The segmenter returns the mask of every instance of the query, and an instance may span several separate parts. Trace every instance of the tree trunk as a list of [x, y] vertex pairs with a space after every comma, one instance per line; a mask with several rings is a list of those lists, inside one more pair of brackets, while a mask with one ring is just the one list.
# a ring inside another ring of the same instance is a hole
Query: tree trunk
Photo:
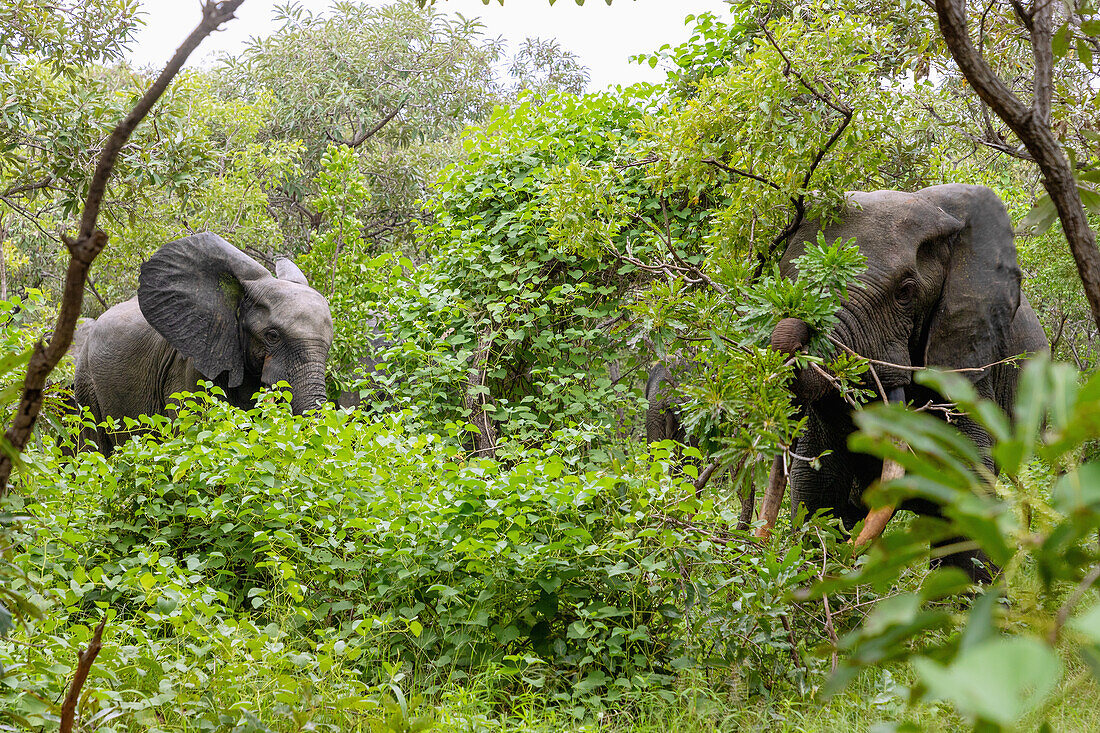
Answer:
[[465, 406], [470, 412], [470, 421], [480, 432], [475, 438], [475, 452], [480, 455], [491, 458], [495, 457], [497, 442], [495, 428], [487, 410], [492, 404], [486, 385], [488, 355], [492, 344], [492, 331], [488, 329], [480, 336], [476, 352], [471, 356], [465, 391]]
[[1100, 252], [1097, 248], [1094, 234], [1088, 224], [1072, 167], [1062, 150], [1050, 126], [1049, 118], [1053, 56], [1051, 42], [1053, 4], [1047, 0], [1035, 0], [1032, 5], [1030, 28], [1035, 66], [1034, 78], [1035, 98], [1031, 107], [1026, 106], [991, 69], [969, 39], [964, 0], [934, 0], [940, 28], [951, 54], [969, 83], [978, 95], [1016, 134], [1041, 169], [1043, 185], [1055, 206], [1077, 267], [1094, 320], [1100, 330]]

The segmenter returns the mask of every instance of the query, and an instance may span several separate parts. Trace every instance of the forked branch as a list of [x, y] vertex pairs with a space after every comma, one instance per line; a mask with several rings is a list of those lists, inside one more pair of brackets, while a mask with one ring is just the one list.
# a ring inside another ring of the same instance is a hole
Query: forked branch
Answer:
[[934, 0], [941, 31], [950, 52], [970, 85], [978, 95], [1012, 130], [1024, 145], [1041, 170], [1043, 185], [1055, 206], [1076, 264], [1095, 323], [1100, 329], [1100, 253], [1097, 249], [1095, 235], [1088, 224], [1072, 168], [1049, 124], [1050, 78], [1052, 62], [1048, 0], [1035, 0], [1030, 11], [1017, 10], [1031, 21], [1029, 27], [1035, 59], [1035, 98], [1031, 107], [1022, 102], [996, 74], [974, 46], [968, 33], [964, 0]]
[[58, 316], [48, 345], [40, 342], [36, 345], [27, 368], [21, 399], [5, 438], [8, 444], [0, 457], [0, 498], [6, 495], [15, 455], [22, 452], [29, 440], [41, 409], [46, 379], [70, 347], [81, 307], [84, 289], [91, 264], [108, 242], [108, 235], [96, 226], [108, 182], [118, 156], [134, 130], [163, 94], [191, 54], [206, 36], [234, 17], [234, 13], [244, 0], [208, 1], [202, 8], [202, 21], [177, 50], [162, 72], [130, 112], [112, 132], [100, 155], [90, 183], [77, 237], [64, 239], [70, 255]]

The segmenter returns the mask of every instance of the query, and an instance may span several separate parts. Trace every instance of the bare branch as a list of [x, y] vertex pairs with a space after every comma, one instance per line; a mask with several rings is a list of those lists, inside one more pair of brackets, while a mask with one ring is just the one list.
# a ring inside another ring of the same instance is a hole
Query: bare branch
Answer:
[[59, 733], [71, 733], [81, 692], [94, 661], [102, 647], [102, 636], [107, 619], [106, 614], [96, 628], [88, 645], [78, 656], [78, 665], [61, 709]]
[[48, 347], [39, 341], [28, 365], [21, 399], [5, 438], [10, 447], [0, 458], [0, 499], [7, 493], [8, 480], [14, 465], [13, 454], [22, 451], [29, 440], [42, 405], [44, 389], [47, 377], [64, 355], [71, 344], [82, 301], [85, 284], [90, 266], [108, 242], [108, 235], [96, 226], [109, 178], [118, 156], [134, 130], [166, 90], [189, 56], [205, 37], [231, 18], [244, 0], [226, 0], [218, 2], [212, 0], [203, 5], [201, 22], [182, 44], [153, 84], [111, 134], [100, 155], [90, 183], [76, 240], [64, 239], [70, 255], [58, 316]]

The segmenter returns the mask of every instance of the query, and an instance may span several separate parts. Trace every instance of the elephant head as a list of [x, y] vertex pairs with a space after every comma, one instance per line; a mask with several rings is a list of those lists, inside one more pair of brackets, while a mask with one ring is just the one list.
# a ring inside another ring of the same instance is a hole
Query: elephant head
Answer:
[[[826, 241], [854, 238], [868, 265], [837, 312], [838, 322], [829, 336], [843, 347], [873, 361], [862, 385], [879, 393], [880, 399], [892, 401], [913, 397], [913, 368], [929, 366], [951, 369], [969, 368], [964, 374], [1005, 405], [1011, 400], [988, 378], [994, 363], [1010, 355], [1042, 348], [1043, 332], [1022, 294], [1011, 223], [1003, 204], [993, 190], [980, 186], [947, 183], [911, 193], [888, 191], [849, 194], [839, 221], [822, 227]], [[827, 374], [808, 368], [797, 372], [790, 386], [799, 402], [817, 416], [820, 427], [812, 428], [803, 453], [831, 449], [829, 470], [817, 473], [797, 465], [800, 475], [791, 477], [792, 491], [809, 508], [841, 508], [846, 524], [855, 522], [852, 512], [869, 480], [866, 463], [846, 456], [845, 433], [854, 427]], [[771, 335], [771, 347], [791, 355], [804, 349], [811, 338], [811, 327], [796, 318], [782, 320]], [[819, 222], [807, 222], [796, 232], [780, 263], [781, 274], [792, 279], [798, 276], [795, 261], [822, 228]], [[890, 510], [869, 514], [860, 541], [870, 539], [885, 526]], [[900, 467], [888, 461], [882, 468], [882, 475], [899, 476]], [[768, 496], [764, 504], [778, 510], [777, 496]], [[774, 520], [774, 512], [765, 515], [765, 532]], [[825, 486], [853, 481], [851, 500], [845, 485]], [[782, 496], [782, 483], [768, 489]], [[808, 496], [807, 491], [817, 491], [823, 498]]]
[[301, 271], [287, 258], [276, 261], [276, 278], [254, 260], [215, 234], [200, 233], [165, 244], [140, 268], [138, 302], [144, 319], [176, 350], [193, 360], [196, 369], [206, 378], [247, 400], [260, 385], [270, 385], [282, 380], [291, 385], [293, 412], [301, 413], [325, 401], [325, 366], [334, 333], [327, 300], [310, 287]]
[[[854, 238], [868, 265], [837, 314], [839, 322], [831, 336], [854, 352], [878, 362], [873, 365], [884, 390], [910, 385], [913, 367], [933, 366], [951, 369], [984, 367], [1004, 357], [1012, 322], [1021, 300], [1020, 277], [1011, 224], [1002, 202], [992, 190], [978, 185], [946, 184], [908, 193], [889, 191], [850, 194], [840, 222], [824, 227], [826, 241]], [[810, 329], [795, 319], [787, 319], [772, 333], [772, 347], [792, 354], [808, 343]], [[807, 223], [797, 232], [781, 260], [780, 270], [786, 277], [798, 277], [794, 260], [804, 253], [806, 243], [817, 239], [818, 223]], [[807, 402], [817, 401], [824, 391], [820, 380], [800, 374], [793, 388]], [[965, 372], [975, 383], [987, 374], [987, 370]], [[867, 386], [876, 388], [869, 376]]]

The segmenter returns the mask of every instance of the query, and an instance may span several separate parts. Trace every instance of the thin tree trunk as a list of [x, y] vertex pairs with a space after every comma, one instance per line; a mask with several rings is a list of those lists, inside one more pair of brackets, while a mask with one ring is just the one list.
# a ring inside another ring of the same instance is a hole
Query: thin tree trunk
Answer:
[[135, 106], [113, 130], [101, 152], [88, 189], [77, 237], [73, 239], [63, 238], [70, 255], [57, 319], [48, 345], [41, 342], [37, 344], [28, 364], [21, 397], [10, 426], [4, 436], [7, 444], [0, 458], [0, 500], [6, 495], [15, 457], [26, 447], [42, 407], [46, 380], [71, 345], [80, 310], [89, 267], [108, 242], [108, 235], [98, 227], [97, 222], [109, 179], [118, 156], [135, 129], [164, 93], [189, 56], [205, 37], [232, 18], [243, 0], [209, 1], [203, 4], [201, 23], [183, 42], [151, 87], [144, 93]]
[[488, 355], [492, 344], [492, 331], [488, 328], [480, 338], [475, 352], [471, 357], [465, 393], [465, 406], [470, 412], [470, 421], [481, 433], [475, 437], [475, 450], [479, 455], [494, 458], [497, 442], [495, 430], [492, 419], [487, 410], [492, 404], [486, 385]]

